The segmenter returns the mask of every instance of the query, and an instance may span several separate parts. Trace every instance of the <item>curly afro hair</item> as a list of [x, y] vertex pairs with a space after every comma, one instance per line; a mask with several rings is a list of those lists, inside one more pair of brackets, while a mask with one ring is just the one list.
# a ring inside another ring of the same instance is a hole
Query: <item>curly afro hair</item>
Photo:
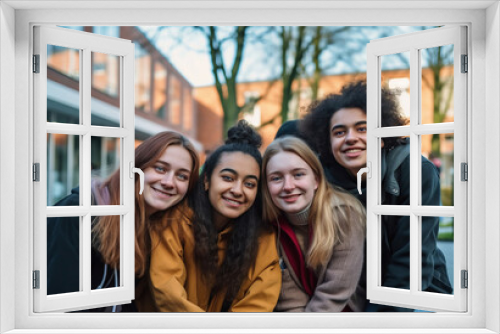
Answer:
[[[301, 134], [307, 141], [310, 146], [314, 148], [324, 162], [329, 163], [333, 158], [330, 143], [330, 120], [334, 113], [343, 108], [360, 108], [366, 115], [367, 107], [367, 87], [365, 81], [358, 81], [345, 85], [339, 94], [332, 94], [323, 99], [314, 103], [309, 106], [307, 114], [300, 124], [300, 130]], [[407, 119], [402, 116], [397, 98], [399, 92], [383, 87], [381, 92], [382, 122], [382, 127], [395, 126], [399, 126], [407, 124]], [[398, 145], [402, 142], [402, 138], [384, 138], [384, 149], [390, 149]]]

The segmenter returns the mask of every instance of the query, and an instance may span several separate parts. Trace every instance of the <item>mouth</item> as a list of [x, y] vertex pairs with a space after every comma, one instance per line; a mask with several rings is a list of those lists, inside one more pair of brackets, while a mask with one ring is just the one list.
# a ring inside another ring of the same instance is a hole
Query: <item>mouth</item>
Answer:
[[160, 195], [158, 196], [169, 198], [175, 195], [175, 194], [165, 192], [156, 188], [152, 187], [152, 188], [156, 194]]
[[345, 150], [343, 152], [347, 157], [351, 158], [355, 158], [359, 156], [365, 151], [364, 149], [356, 148], [353, 148]]
[[222, 197], [222, 198], [226, 204], [227, 203], [229, 206], [234, 207], [238, 207], [242, 205], [243, 203], [230, 198]]
[[281, 196], [281, 198], [284, 202], [289, 203], [295, 203], [293, 202], [297, 201], [301, 194], [291, 194], [293, 195], [289, 195]]

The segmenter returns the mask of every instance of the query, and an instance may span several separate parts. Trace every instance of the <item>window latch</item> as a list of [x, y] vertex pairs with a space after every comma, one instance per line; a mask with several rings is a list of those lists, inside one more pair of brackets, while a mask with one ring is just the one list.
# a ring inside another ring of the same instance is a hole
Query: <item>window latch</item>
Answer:
[[140, 188], [139, 194], [142, 194], [144, 189], [144, 175], [143, 171], [139, 168], [134, 167], [134, 163], [131, 161], [129, 164], [129, 169], [130, 173], [129, 175], [132, 180], [134, 177], [134, 173], [135, 173], [139, 174], [139, 178]]
[[367, 178], [371, 178], [371, 162], [368, 161], [367, 163], [367, 167], [363, 168], [360, 169], [357, 173], [357, 188], [360, 195], [362, 194], [361, 186], [362, 178], [362, 174], [366, 173], [367, 174]]

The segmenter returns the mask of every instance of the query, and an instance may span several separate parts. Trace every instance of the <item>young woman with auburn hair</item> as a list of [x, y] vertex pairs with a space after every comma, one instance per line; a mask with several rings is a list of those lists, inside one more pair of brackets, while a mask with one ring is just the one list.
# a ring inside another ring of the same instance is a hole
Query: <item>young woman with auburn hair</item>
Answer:
[[275, 310], [297, 312], [310, 311], [325, 312], [362, 311], [365, 303], [361, 290], [357, 292], [357, 283], [361, 274], [363, 261], [365, 211], [360, 202], [351, 195], [335, 189], [326, 181], [320, 161], [306, 143], [296, 137], [286, 136], [274, 140], [267, 148], [264, 154], [262, 170], [264, 175], [262, 179], [264, 211], [264, 219], [276, 227], [279, 240], [280, 262], [282, 270], [282, 290]]
[[[148, 138], [135, 149], [135, 165], [143, 171], [145, 176], [143, 194], [139, 195], [139, 176], [135, 181], [135, 253], [136, 297], [134, 303], [122, 306], [122, 311], [153, 311], [153, 302], [149, 290], [149, 262], [151, 250], [155, 245], [151, 243], [151, 234], [159, 233], [167, 227], [169, 219], [169, 211], [183, 201], [198, 179], [199, 160], [197, 152], [189, 141], [183, 136], [175, 132], [167, 131]], [[78, 291], [79, 281], [79, 240], [79, 222], [77, 217], [48, 218], [48, 294], [54, 294]], [[92, 253], [91, 258], [92, 272], [91, 283], [92, 289], [117, 286], [118, 278], [117, 271], [120, 261], [120, 216], [104, 216], [92, 220]], [[120, 171], [116, 170], [105, 182], [92, 181], [92, 201], [94, 205], [120, 205]], [[72, 193], [58, 202], [57, 206], [79, 205], [79, 188], [74, 188]], [[102, 311], [105, 309], [97, 309], [91, 311]]]
[[177, 211], [178, 215], [162, 234], [159, 247], [154, 250], [151, 259], [150, 277], [158, 311], [181, 312], [257, 312], [272, 311], [278, 299], [281, 280], [275, 236], [271, 228], [262, 222], [260, 183], [262, 158], [258, 149], [261, 144], [260, 135], [244, 121], [240, 122], [229, 130], [227, 142], [214, 151], [208, 158], [204, 165], [198, 182], [190, 197], [189, 206]]

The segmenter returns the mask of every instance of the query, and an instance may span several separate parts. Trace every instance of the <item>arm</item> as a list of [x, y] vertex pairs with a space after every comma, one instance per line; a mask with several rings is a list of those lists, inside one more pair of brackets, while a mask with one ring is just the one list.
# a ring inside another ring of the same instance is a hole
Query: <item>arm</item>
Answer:
[[188, 300], [187, 292], [184, 287], [187, 277], [187, 271], [184, 262], [184, 252], [183, 241], [180, 236], [179, 225], [183, 223], [182, 221], [173, 221], [161, 235], [162, 240], [159, 240], [160, 237], [154, 233], [151, 234], [152, 245], [158, 245], [152, 249], [150, 268], [150, 274], [152, 293], [159, 311], [166, 312], [205, 312], [199, 306]]
[[273, 311], [279, 296], [281, 285], [281, 270], [279, 266], [279, 260], [276, 243], [276, 237], [274, 233], [266, 233], [259, 241], [259, 249], [257, 253], [256, 263], [250, 270], [247, 279], [242, 283], [242, 287], [231, 307], [228, 311], [235, 312], [269, 312]]
[[[341, 312], [345, 307], [353, 294], [355, 293], [362, 270], [364, 253], [364, 234], [362, 230], [353, 226], [343, 243], [335, 245], [332, 256], [327, 266], [324, 278], [317, 286], [310, 300], [305, 309], [306, 312]], [[362, 219], [357, 215], [353, 215], [351, 219]]]

